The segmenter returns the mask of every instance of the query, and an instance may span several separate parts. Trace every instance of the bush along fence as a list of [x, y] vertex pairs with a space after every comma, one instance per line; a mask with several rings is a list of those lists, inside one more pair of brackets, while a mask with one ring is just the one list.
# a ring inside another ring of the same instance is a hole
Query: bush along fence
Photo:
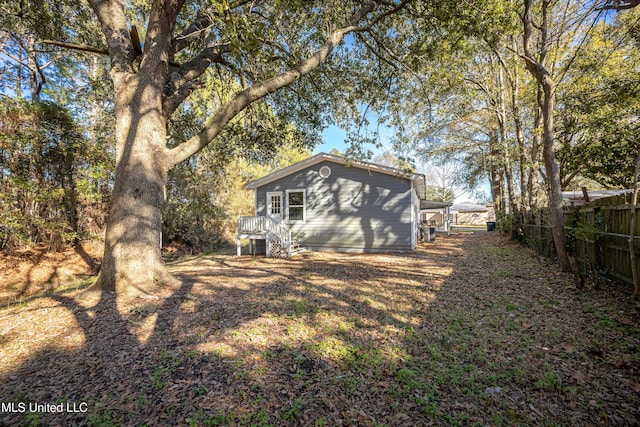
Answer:
[[[629, 242], [632, 202], [632, 192], [595, 200], [584, 205], [564, 208], [564, 221], [568, 247], [576, 258], [582, 275], [591, 276], [597, 284], [602, 277], [633, 284]], [[539, 253], [551, 257], [556, 257], [550, 226], [544, 215], [534, 215], [524, 223], [521, 230], [521, 237], [528, 245], [537, 249]], [[636, 255], [640, 254], [640, 220], [636, 225], [634, 244], [634, 251]], [[640, 257], [636, 256], [636, 265], [640, 270]]]

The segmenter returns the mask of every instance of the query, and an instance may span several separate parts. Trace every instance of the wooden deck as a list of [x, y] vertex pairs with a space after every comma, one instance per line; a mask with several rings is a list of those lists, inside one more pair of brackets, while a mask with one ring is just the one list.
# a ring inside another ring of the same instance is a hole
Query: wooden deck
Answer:
[[291, 231], [271, 218], [263, 216], [239, 216], [238, 221], [237, 244], [237, 256], [241, 256], [241, 239], [249, 239], [249, 249], [250, 253], [255, 253], [255, 240], [265, 240], [266, 254], [267, 257], [291, 257], [293, 248], [293, 243], [291, 237]]

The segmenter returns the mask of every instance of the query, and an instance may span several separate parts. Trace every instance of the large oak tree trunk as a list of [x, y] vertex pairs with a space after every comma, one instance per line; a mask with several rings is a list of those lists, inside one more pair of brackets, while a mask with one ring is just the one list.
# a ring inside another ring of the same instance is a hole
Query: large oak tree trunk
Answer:
[[154, 82], [139, 75], [122, 74], [114, 77], [116, 88], [116, 168], [113, 198], [109, 213], [105, 238], [105, 248], [101, 273], [98, 281], [103, 290], [134, 293], [152, 293], [159, 282], [166, 282], [171, 279], [161, 258], [161, 212], [168, 170], [166, 158], [166, 121], [161, 113], [162, 97]]
[[[111, 61], [111, 77], [114, 83], [116, 128], [116, 168], [113, 198], [108, 217], [102, 270], [95, 286], [105, 291], [115, 291], [119, 293], [155, 293], [157, 285], [174, 281], [161, 260], [161, 211], [168, 172], [172, 167], [192, 156], [216, 138], [227, 124], [250, 104], [292, 83], [316, 69], [348, 33], [358, 30], [357, 24], [377, 8], [378, 2], [365, 3], [341, 27], [336, 28], [318, 49], [289, 69], [255, 84], [237, 93], [211, 115], [200, 132], [172, 148], [167, 147], [167, 123], [174, 111], [193, 91], [202, 86], [200, 79], [212, 63], [230, 66], [222, 56], [226, 51], [227, 37], [222, 37], [220, 44], [213, 43], [204, 28], [213, 25], [214, 16], [203, 10], [183, 34], [173, 38], [174, 25], [186, 0], [164, 0], [151, 2], [144, 44], [140, 43], [137, 30], [130, 27], [125, 12], [125, 2], [106, 0], [89, 0], [106, 40]], [[208, 45], [191, 59], [181, 64], [174, 62], [175, 55], [197, 39]], [[380, 12], [379, 18], [396, 13], [407, 4], [403, 2]], [[233, 7], [240, 7], [247, 2], [240, 1]]]

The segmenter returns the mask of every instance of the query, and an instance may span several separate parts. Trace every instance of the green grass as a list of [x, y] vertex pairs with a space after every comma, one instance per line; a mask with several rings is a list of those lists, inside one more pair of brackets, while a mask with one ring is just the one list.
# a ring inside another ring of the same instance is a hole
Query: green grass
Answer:
[[303, 408], [304, 404], [303, 400], [300, 398], [295, 398], [289, 406], [282, 412], [281, 417], [284, 420], [293, 420], [299, 417], [300, 413]]

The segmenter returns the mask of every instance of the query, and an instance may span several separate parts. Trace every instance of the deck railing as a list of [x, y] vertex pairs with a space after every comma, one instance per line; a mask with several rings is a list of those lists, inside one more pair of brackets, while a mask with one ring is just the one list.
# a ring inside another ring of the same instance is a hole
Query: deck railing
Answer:
[[240, 254], [240, 235], [264, 235], [266, 246], [266, 257], [291, 257], [291, 232], [288, 228], [269, 217], [261, 216], [238, 216], [238, 248], [237, 246], [238, 257]]
[[238, 216], [238, 233], [257, 233], [266, 232], [266, 224], [265, 224], [267, 217], [261, 216]]
[[267, 257], [275, 256], [276, 257], [291, 257], [291, 231], [281, 224], [272, 219], [267, 217], [265, 220], [266, 232], [266, 252]]

